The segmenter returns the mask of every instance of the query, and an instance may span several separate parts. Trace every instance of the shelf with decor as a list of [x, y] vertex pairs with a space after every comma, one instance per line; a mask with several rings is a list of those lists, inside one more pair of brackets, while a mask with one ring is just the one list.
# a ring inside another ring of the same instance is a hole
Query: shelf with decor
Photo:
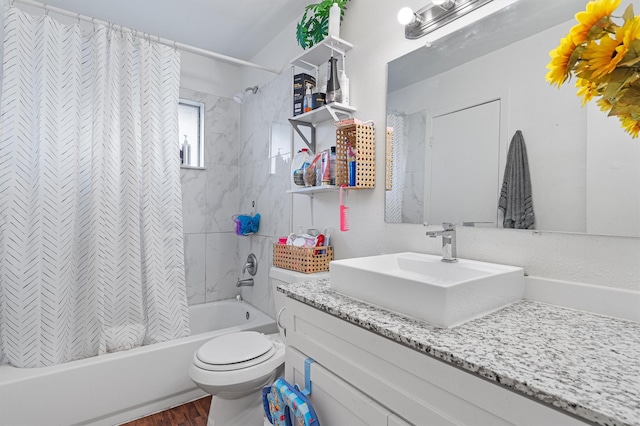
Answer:
[[[336, 185], [327, 185], [304, 187], [296, 187], [287, 191], [287, 193], [307, 195], [313, 197], [316, 193], [321, 193], [338, 191], [341, 185], [345, 185], [347, 189], [352, 190], [371, 189], [375, 187], [375, 130], [373, 125], [367, 124], [351, 124], [336, 128]], [[350, 183], [349, 162], [349, 146], [355, 155], [354, 179]]]
[[[290, 124], [312, 152], [316, 153], [316, 125], [329, 120], [338, 121], [347, 118], [351, 118], [356, 109], [348, 105], [335, 102], [320, 107], [304, 113], [295, 116], [289, 119]], [[316, 84], [318, 82], [319, 72], [319, 67], [324, 64], [332, 56], [336, 54], [342, 58], [342, 68], [346, 71], [346, 63], [345, 58], [346, 52], [352, 48], [352, 44], [333, 35], [329, 35], [325, 39], [304, 52], [299, 56], [291, 61], [291, 65], [308, 70], [314, 71]], [[309, 129], [308, 135], [301, 131], [303, 127]]]

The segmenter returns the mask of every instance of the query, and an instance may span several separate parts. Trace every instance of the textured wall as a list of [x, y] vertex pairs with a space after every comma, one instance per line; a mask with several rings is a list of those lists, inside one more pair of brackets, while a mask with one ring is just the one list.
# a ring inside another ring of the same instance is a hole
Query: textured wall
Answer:
[[[245, 299], [261, 310], [274, 316], [273, 298], [268, 282], [268, 275], [272, 262], [272, 245], [279, 236], [287, 235], [289, 227], [289, 196], [285, 192], [289, 187], [290, 141], [292, 130], [287, 121], [292, 109], [292, 76], [288, 68], [283, 74], [262, 85], [256, 95], [248, 95], [241, 107], [239, 153], [238, 157], [239, 211], [243, 213], [257, 212], [261, 214], [260, 230], [257, 234], [247, 237], [236, 237], [238, 242], [239, 272], [249, 253], [254, 253], [258, 259], [259, 265], [257, 274], [254, 278], [254, 287], [243, 287], [241, 293]], [[256, 84], [255, 80], [246, 85], [251, 86]], [[256, 208], [251, 208], [254, 201]]]
[[[341, 37], [353, 43], [354, 47], [348, 54], [348, 73], [351, 89], [351, 103], [358, 109], [357, 116], [362, 119], [373, 119], [378, 130], [376, 137], [377, 177], [375, 190], [351, 192], [347, 201], [350, 206], [351, 231], [341, 234], [335, 232], [333, 237], [338, 259], [407, 250], [436, 254], [440, 252], [440, 240], [425, 237], [423, 225], [384, 224], [384, 134], [386, 79], [386, 63], [424, 45], [422, 40], [409, 41], [404, 38], [403, 29], [397, 22], [396, 15], [399, 7], [398, 3], [381, 0], [351, 0], [341, 28]], [[640, 290], [640, 238], [609, 237], [575, 234], [469, 228], [459, 229], [458, 255], [462, 257], [521, 266], [531, 275], [603, 286]], [[278, 67], [300, 54], [301, 50], [295, 43], [295, 22], [252, 60], [264, 65]], [[314, 198], [314, 218], [317, 223], [328, 224], [338, 229], [337, 195], [325, 194]], [[417, 10], [428, 2], [423, 0], [409, 0], [405, 4]], [[263, 74], [247, 72], [246, 79], [268, 78]], [[306, 204], [301, 207], [294, 203], [296, 209], [306, 209]], [[306, 215], [295, 212], [293, 218]], [[294, 219], [294, 226], [302, 221]], [[545, 70], [541, 67], [541, 79]]]
[[180, 97], [205, 103], [205, 170], [191, 169], [181, 169], [183, 196], [183, 215], [185, 239], [185, 264], [188, 300], [190, 305], [235, 297], [237, 293], [235, 287], [238, 259], [237, 244], [232, 217], [236, 213], [239, 200], [238, 173], [238, 125], [239, 107], [231, 99], [182, 88], [180, 93]]

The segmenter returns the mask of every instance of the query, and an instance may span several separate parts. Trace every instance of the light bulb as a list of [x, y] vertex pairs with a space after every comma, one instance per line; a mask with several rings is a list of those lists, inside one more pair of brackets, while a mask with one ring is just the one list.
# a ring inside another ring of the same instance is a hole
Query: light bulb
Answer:
[[404, 7], [398, 12], [397, 16], [398, 22], [402, 25], [407, 25], [414, 21], [415, 19], [415, 15], [413, 11], [410, 7]]

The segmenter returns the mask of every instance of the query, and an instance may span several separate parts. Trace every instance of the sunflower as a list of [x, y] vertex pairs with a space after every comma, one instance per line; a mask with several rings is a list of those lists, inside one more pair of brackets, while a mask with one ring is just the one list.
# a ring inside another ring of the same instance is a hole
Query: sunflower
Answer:
[[582, 105], [583, 107], [592, 99], [599, 94], [597, 90], [597, 84], [588, 80], [582, 78], [578, 78], [575, 85], [578, 89], [577, 94], [583, 98]]
[[592, 79], [596, 79], [612, 72], [617, 66], [629, 51], [630, 42], [640, 37], [640, 22], [637, 17], [627, 21], [622, 27], [618, 27], [615, 32], [615, 36], [608, 35], [597, 41], [591, 41], [583, 53], [582, 59], [586, 61], [584, 69], [590, 71]]
[[628, 51], [631, 43], [635, 40], [640, 39], [640, 16], [637, 16], [632, 19], [627, 20], [624, 25], [616, 30], [616, 38], [621, 39], [626, 49], [623, 54], [624, 57]]
[[596, 102], [602, 112], [607, 113], [611, 110], [613, 106], [611, 102], [607, 99], [605, 98], [601, 98], [596, 101]]
[[593, 26], [597, 24], [601, 28], [605, 28], [610, 22], [610, 16], [619, 5], [622, 0], [595, 0], [588, 3], [585, 11], [581, 11], [574, 16], [578, 22], [570, 31], [569, 35], [573, 40], [576, 45], [582, 43], [587, 40], [587, 37]]
[[624, 49], [624, 45], [618, 40], [608, 35], [598, 41], [590, 41], [583, 54], [584, 65], [583, 69], [586, 71], [591, 71], [591, 77], [595, 79], [604, 75], [608, 74], [614, 70], [626, 53], [620, 54], [619, 49]]
[[631, 115], [626, 114], [618, 116], [621, 122], [621, 126], [634, 138], [637, 138], [640, 132], [640, 123], [632, 118]]
[[560, 41], [560, 45], [549, 53], [551, 60], [546, 67], [549, 71], [546, 76], [546, 81], [553, 85], [557, 85], [559, 87], [566, 81], [569, 75], [568, 63], [576, 46], [571, 37], [567, 36]]

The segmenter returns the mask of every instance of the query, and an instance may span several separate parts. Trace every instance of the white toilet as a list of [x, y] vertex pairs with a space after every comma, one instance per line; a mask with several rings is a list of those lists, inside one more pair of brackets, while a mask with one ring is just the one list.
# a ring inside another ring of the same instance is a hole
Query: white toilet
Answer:
[[[254, 331], [247, 331], [227, 334], [215, 338], [202, 345], [195, 353], [189, 371], [190, 378], [202, 389], [213, 396], [208, 419], [208, 426], [263, 426], [262, 388], [272, 383], [283, 374], [285, 354], [284, 331], [280, 328], [280, 334], [265, 335]], [[315, 274], [305, 274], [273, 267], [270, 272], [270, 280], [277, 314], [284, 305], [284, 295], [276, 291], [277, 285], [327, 277], [329, 273]]]

